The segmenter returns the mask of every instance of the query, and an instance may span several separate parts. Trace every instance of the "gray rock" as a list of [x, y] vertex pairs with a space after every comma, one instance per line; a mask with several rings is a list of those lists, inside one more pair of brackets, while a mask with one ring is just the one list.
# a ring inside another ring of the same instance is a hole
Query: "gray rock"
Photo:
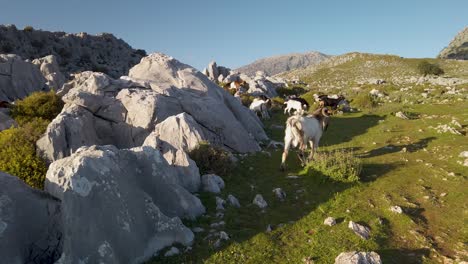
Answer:
[[127, 74], [129, 68], [138, 63], [145, 52], [141, 50], [134, 50], [124, 41], [116, 37], [109, 33], [103, 33], [96, 35], [91, 35], [83, 32], [74, 34], [62, 32], [52, 32], [35, 29], [31, 31], [19, 30], [14, 26], [8, 26], [0, 25], [0, 36], [2, 36], [2, 44], [8, 44], [12, 49], [10, 53], [17, 54], [26, 59], [43, 57], [45, 55], [54, 55], [59, 63], [60, 71], [67, 75], [71, 73], [89, 70], [96, 70], [103, 71], [115, 78]]
[[176, 173], [156, 149], [148, 147], [120, 150], [113, 146], [80, 147], [72, 156], [55, 161], [50, 165], [46, 178], [45, 190], [61, 201], [63, 229], [63, 252], [59, 263], [78, 263], [85, 255], [90, 263], [133, 263], [145, 261], [165, 247], [175, 243], [190, 245], [194, 238], [192, 231], [184, 226], [179, 217], [192, 219], [204, 213], [205, 209], [199, 199], [178, 184]]
[[352, 230], [353, 230], [355, 234], [366, 240], [369, 239], [370, 235], [370, 229], [367, 227], [359, 224], [352, 221], [349, 221], [349, 223], [348, 227]]
[[459, 155], [458, 157], [467, 158], [468, 158], [468, 151], [462, 151]]
[[402, 214], [403, 212], [402, 208], [399, 206], [392, 206], [390, 207], [390, 211], [391, 211], [398, 214]]
[[373, 252], [359, 252], [356, 251], [352, 252], [344, 252], [339, 255], [335, 258], [335, 264], [382, 264], [380, 257], [377, 253]]
[[[50, 162], [69, 155], [81, 146], [113, 144], [119, 148], [128, 148], [140, 146], [157, 125], [171, 116], [186, 113], [191, 116], [198, 126], [193, 131], [198, 130], [206, 140], [213, 144], [238, 152], [252, 152], [260, 150], [258, 142], [267, 139], [260, 120], [237, 100], [193, 68], [165, 55], [156, 53], [142, 59], [141, 63], [132, 68], [128, 77], [115, 80], [103, 74], [86, 72], [75, 76], [74, 80], [66, 83], [60, 91], [66, 104], [62, 111], [49, 126], [45, 134], [37, 144], [40, 153]], [[181, 118], [176, 118], [163, 129], [172, 127]], [[179, 126], [179, 133], [186, 133], [184, 126]]]
[[273, 192], [277, 198], [281, 201], [284, 201], [286, 197], [286, 193], [280, 188], [276, 188], [272, 190], [274, 191]]
[[33, 64], [38, 65], [42, 74], [47, 81], [46, 83], [49, 88], [58, 91], [66, 81], [65, 77], [60, 70], [59, 65], [54, 55], [50, 55], [42, 58], [36, 59], [32, 61]]
[[[150, 146], [159, 149], [168, 163], [175, 166], [178, 171], [179, 182], [187, 189], [192, 192], [198, 191], [200, 187], [200, 175], [199, 170], [195, 162], [189, 157], [187, 153], [195, 148], [201, 142], [206, 139], [200, 126], [191, 116], [185, 113], [183, 113], [169, 117], [162, 122], [156, 125], [154, 131], [145, 140], [143, 144], [145, 146]], [[214, 192], [219, 189], [218, 185], [209, 185], [214, 183], [210, 182], [208, 184], [210, 189], [205, 191], [215, 190]]]
[[324, 221], [324, 224], [329, 226], [333, 226], [336, 225], [336, 221], [335, 218], [331, 217], [327, 217]]
[[232, 206], [238, 208], [240, 208], [241, 207], [239, 202], [237, 198], [234, 195], [230, 194], [229, 194], [227, 198], [228, 203]]
[[253, 202], [253, 204], [258, 206], [259, 208], [263, 209], [267, 207], [268, 206], [267, 202], [266, 202], [261, 194], [257, 194], [254, 199]]
[[28, 186], [18, 178], [0, 171], [0, 254], [2, 263], [52, 263], [59, 258], [62, 249], [60, 213], [60, 202], [42, 191], [33, 189]]
[[209, 79], [213, 81], [218, 79], [219, 73], [217, 65], [215, 61], [213, 61], [209, 63], [207, 70]]
[[216, 193], [220, 193], [221, 191], [225, 186], [223, 179], [219, 176], [214, 174], [206, 174], [208, 175], [203, 175], [201, 178], [202, 186], [202, 190], [208, 192]]
[[179, 249], [175, 247], [171, 247], [164, 255], [166, 257], [174, 256], [180, 254], [180, 253]]
[[17, 123], [6, 113], [2, 111], [0, 111], [0, 131], [11, 128], [13, 125], [13, 127], [17, 126]]
[[395, 116], [402, 119], [407, 119], [405, 120], [410, 119], [402, 112], [400, 111], [396, 113]]
[[192, 227], [192, 231], [195, 233], [198, 233], [206, 231], [202, 228], [200, 227], [195, 227], [193, 229]]
[[225, 200], [217, 196], [215, 199], [216, 199], [216, 210], [225, 210], [224, 205], [226, 202]]
[[24, 98], [30, 94], [37, 91], [48, 91], [49, 89], [46, 84], [46, 81], [38, 67], [30, 62], [25, 61], [19, 56], [11, 54], [0, 54], [0, 101], [6, 101], [10, 102]]

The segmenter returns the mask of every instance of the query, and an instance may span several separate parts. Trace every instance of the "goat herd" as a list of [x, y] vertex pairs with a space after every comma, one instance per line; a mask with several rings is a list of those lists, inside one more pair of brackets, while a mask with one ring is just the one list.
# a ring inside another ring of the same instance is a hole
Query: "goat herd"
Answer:
[[[314, 94], [315, 100], [319, 103], [319, 107], [311, 114], [307, 114], [309, 110], [309, 103], [302, 98], [294, 97], [289, 97], [284, 104], [284, 114], [294, 114], [287, 119], [286, 124], [284, 142], [284, 150], [282, 156], [281, 169], [284, 170], [286, 166], [285, 162], [290, 148], [295, 147], [299, 148], [298, 156], [303, 167], [308, 161], [312, 160], [315, 152], [318, 147], [321, 136], [327, 128], [329, 122], [330, 116], [329, 108], [336, 110], [340, 105], [349, 108], [347, 100], [342, 96], [338, 96], [318, 95]], [[254, 99], [248, 108], [264, 119], [270, 119], [269, 107], [271, 104], [271, 99], [263, 95]], [[306, 159], [305, 152], [310, 144], [311, 150], [309, 155]]]

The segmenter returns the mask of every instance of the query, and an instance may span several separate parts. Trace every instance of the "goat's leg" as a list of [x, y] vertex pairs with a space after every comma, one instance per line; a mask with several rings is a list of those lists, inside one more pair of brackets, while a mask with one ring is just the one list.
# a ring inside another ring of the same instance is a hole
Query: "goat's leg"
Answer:
[[309, 162], [313, 160], [315, 149], [316, 143], [315, 145], [313, 140], [310, 140], [309, 142], [311, 149], [311, 151], [308, 157], [308, 160]]
[[285, 164], [288, 154], [292, 139], [286, 133], [284, 145], [284, 150], [282, 154], [282, 159], [280, 167], [280, 170], [284, 171], [286, 167], [286, 164]]

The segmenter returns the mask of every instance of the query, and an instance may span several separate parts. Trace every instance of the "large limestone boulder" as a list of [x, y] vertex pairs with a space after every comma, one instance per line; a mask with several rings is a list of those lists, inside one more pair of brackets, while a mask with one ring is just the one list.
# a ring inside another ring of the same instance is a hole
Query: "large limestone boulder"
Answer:
[[0, 101], [6, 101], [11, 102], [17, 99], [21, 99], [36, 91], [45, 91], [49, 89], [46, 84], [46, 80], [37, 66], [29, 62], [25, 61], [19, 56], [11, 54], [0, 54]]
[[69, 157], [56, 161], [50, 165], [46, 178], [45, 190], [57, 198], [61, 200], [63, 232], [63, 252], [59, 263], [80, 263], [85, 260], [89, 263], [141, 263], [171, 244], [178, 243], [187, 246], [191, 244], [194, 238], [192, 231], [183, 225], [180, 218], [192, 219], [204, 213], [205, 209], [198, 198], [179, 185], [174, 169], [170, 166], [156, 149], [149, 147], [142, 147], [120, 150], [113, 146], [82, 147]]
[[156, 53], [142, 59], [140, 63], [131, 69], [129, 76], [115, 80], [102, 73], [85, 72], [76, 76], [73, 80], [65, 84], [59, 92], [66, 104], [62, 111], [49, 126], [44, 136], [37, 143], [39, 152], [50, 162], [68, 156], [81, 146], [111, 144], [121, 148], [141, 146], [150, 133], [155, 130], [156, 125], [168, 118], [185, 112], [192, 117], [193, 122], [204, 138], [214, 144], [236, 152], [251, 152], [260, 150], [258, 142], [267, 139], [260, 120], [237, 100], [210, 80], [200, 72], [166, 55]]
[[169, 164], [174, 166], [177, 171], [180, 184], [190, 191], [194, 192], [199, 190], [200, 186], [200, 175], [199, 170], [195, 162], [186, 153], [192, 150], [202, 141], [207, 140], [199, 124], [189, 115], [185, 113], [182, 113], [177, 115], [169, 117], [162, 122], [156, 125], [154, 132], [152, 133], [145, 139], [144, 146], [149, 146], [158, 149], [162, 152], [163, 156]]
[[60, 255], [61, 250], [60, 211], [59, 201], [42, 191], [33, 189], [28, 186], [18, 178], [0, 171], [0, 254], [2, 263], [20, 264], [25, 263], [53, 263]]
[[46, 83], [50, 89], [52, 89], [56, 91], [60, 89], [66, 80], [65, 76], [61, 72], [55, 56], [54, 55], [50, 55], [42, 58], [36, 59], [32, 61], [32, 63], [39, 66], [41, 72], [47, 81]]

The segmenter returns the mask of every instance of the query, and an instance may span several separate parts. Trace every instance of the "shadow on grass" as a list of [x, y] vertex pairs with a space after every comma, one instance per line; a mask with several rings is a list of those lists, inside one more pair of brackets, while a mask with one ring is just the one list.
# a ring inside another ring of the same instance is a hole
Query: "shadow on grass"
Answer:
[[402, 145], [397, 146], [392, 144], [385, 146], [380, 148], [374, 149], [366, 153], [359, 155], [362, 158], [369, 158], [383, 155], [402, 151], [405, 148], [407, 152], [415, 152], [422, 149], [426, 148], [430, 142], [436, 139], [436, 137], [429, 137], [422, 139], [417, 142], [412, 144]]
[[339, 144], [351, 141], [355, 137], [364, 134], [372, 127], [376, 126], [383, 117], [375, 115], [365, 115], [357, 117], [335, 118], [332, 117], [328, 128], [323, 137], [321, 141], [321, 145], [325, 145], [329, 146], [332, 145]]
[[[305, 217], [315, 210], [322, 204], [334, 198], [336, 194], [340, 193], [359, 184], [336, 181], [326, 176], [322, 172], [309, 167], [301, 170], [297, 157], [291, 158], [288, 162], [289, 169], [285, 172], [279, 171], [279, 163], [281, 155], [281, 150], [271, 151], [271, 157], [262, 153], [258, 153], [246, 159], [239, 161], [239, 165], [230, 174], [223, 177], [226, 182], [226, 187], [220, 194], [200, 193], [199, 197], [207, 208], [207, 214], [194, 221], [183, 221], [189, 228], [202, 227], [204, 231], [196, 234], [193, 251], [170, 258], [160, 256], [147, 263], [202, 263], [218, 252], [233, 244], [238, 245], [259, 235], [266, 235], [268, 225], [273, 230], [295, 222]], [[241, 208], [235, 208], [226, 204], [224, 211], [216, 210], [215, 196], [225, 199], [231, 193], [240, 200]], [[251, 203], [257, 194], [261, 194], [268, 204], [267, 208], [263, 210]], [[231, 238], [226, 241], [221, 241], [221, 246], [216, 248], [219, 231], [225, 231]], [[276, 188], [281, 188], [286, 194], [284, 201], [279, 200], [272, 191]], [[368, 168], [383, 170], [378, 164], [367, 164]], [[213, 227], [212, 224], [222, 222], [226, 223], [221, 228]], [[385, 173], [393, 167], [388, 165], [385, 169]], [[218, 217], [217, 213], [222, 213], [224, 217]], [[292, 175], [298, 178], [287, 178]], [[269, 240], [275, 240], [273, 235]], [[339, 223], [345, 219], [338, 219]]]
[[377, 252], [381, 257], [383, 263], [390, 264], [415, 264], [424, 263], [424, 259], [428, 257], [430, 253], [430, 249], [423, 248], [421, 249], [393, 249], [377, 250]]

